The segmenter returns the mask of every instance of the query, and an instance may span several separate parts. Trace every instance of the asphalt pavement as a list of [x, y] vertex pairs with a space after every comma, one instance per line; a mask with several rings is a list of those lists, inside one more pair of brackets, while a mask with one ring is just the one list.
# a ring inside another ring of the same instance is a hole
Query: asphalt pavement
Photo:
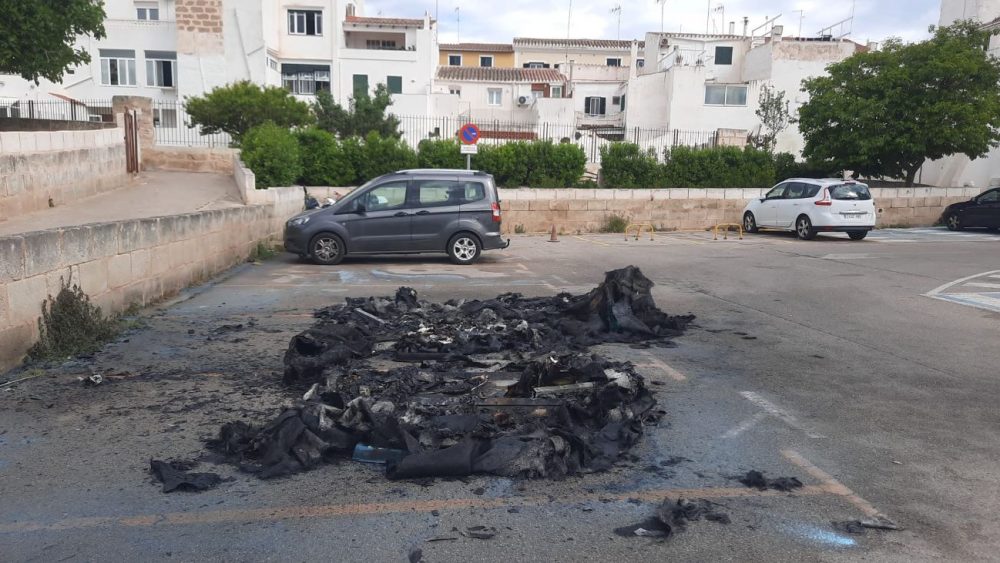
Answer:
[[[423, 561], [618, 561], [679, 560], [841, 561], [992, 560], [1000, 543], [1000, 475], [994, 470], [1000, 451], [998, 312], [988, 299], [941, 296], [996, 293], [1000, 277], [1000, 235], [918, 229], [878, 231], [859, 243], [834, 234], [806, 242], [777, 232], [713, 241], [710, 233], [674, 233], [636, 240], [616, 235], [565, 236], [556, 244], [543, 237], [516, 236], [509, 250], [487, 253], [475, 267], [452, 266], [444, 256], [349, 258], [338, 267], [320, 267], [284, 255], [238, 269], [146, 314], [141, 325], [93, 357], [0, 377], [33, 377], [0, 390], [0, 559], [12, 561], [362, 561], [407, 561], [419, 548]], [[694, 313], [697, 323], [671, 348], [636, 349], [603, 344], [601, 352], [634, 362], [653, 385], [666, 417], [634, 450], [636, 459], [603, 473], [552, 481], [519, 481], [487, 476], [419, 483], [387, 481], [375, 468], [347, 461], [276, 481], [264, 481], [206, 461], [198, 467], [232, 479], [207, 492], [162, 494], [147, 472], [149, 459], [197, 458], [222, 421], [266, 421], [292, 396], [280, 383], [282, 356], [291, 336], [312, 324], [311, 311], [350, 296], [389, 295], [405, 284], [427, 299], [486, 298], [511, 290], [534, 296], [587, 291], [602, 280], [604, 271], [635, 264], [657, 284], [653, 291], [659, 307], [673, 314]], [[651, 517], [659, 501], [678, 498], [709, 500], [731, 516], [731, 524], [698, 521], [668, 540], [617, 536], [613, 530]], [[806, 486], [791, 493], [748, 489], [734, 478], [752, 469], [800, 479]], [[845, 533], [832, 522], [886, 517], [905, 529]], [[480, 540], [461, 533], [474, 525], [497, 528], [495, 537]], [[85, 388], [78, 379], [96, 372], [105, 375], [105, 384]]]

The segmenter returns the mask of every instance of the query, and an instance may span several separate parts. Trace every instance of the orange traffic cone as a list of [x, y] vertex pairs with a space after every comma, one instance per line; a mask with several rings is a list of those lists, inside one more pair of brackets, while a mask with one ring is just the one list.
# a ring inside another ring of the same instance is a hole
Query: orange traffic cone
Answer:
[[557, 234], [555, 225], [553, 224], [551, 229], [549, 242], [559, 242], [558, 237], [557, 239]]

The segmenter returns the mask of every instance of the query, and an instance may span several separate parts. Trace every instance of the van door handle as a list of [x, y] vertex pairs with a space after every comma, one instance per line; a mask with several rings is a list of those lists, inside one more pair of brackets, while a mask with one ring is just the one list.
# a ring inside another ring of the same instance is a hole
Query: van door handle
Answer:
[[416, 215], [429, 215], [430, 213], [431, 212], [427, 210], [423, 210], [418, 212], [417, 211]]
[[410, 214], [406, 212], [402, 211], [398, 212], [393, 216], [398, 217], [402, 217], [409, 216]]

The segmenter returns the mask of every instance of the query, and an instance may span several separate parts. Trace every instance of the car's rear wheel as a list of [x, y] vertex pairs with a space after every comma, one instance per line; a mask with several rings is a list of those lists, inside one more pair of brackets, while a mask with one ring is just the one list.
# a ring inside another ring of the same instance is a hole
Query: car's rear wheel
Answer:
[[811, 221], [808, 216], [802, 214], [796, 221], [796, 233], [799, 238], [803, 240], [813, 240], [817, 234], [811, 223]]
[[479, 257], [481, 253], [481, 245], [477, 237], [469, 233], [460, 233], [451, 238], [448, 244], [448, 252], [453, 263], [460, 265], [466, 265], [474, 263]]
[[849, 232], [848, 234], [851, 240], [862, 240], [867, 237], [868, 231], [861, 231], [859, 232]]
[[745, 232], [750, 233], [758, 233], [758, 228], [753, 213], [748, 211], [744, 214], [743, 221], [743, 227]]
[[945, 218], [945, 223], [948, 229], [952, 231], [959, 231], [963, 229], [963, 226], [960, 218], [956, 213], [951, 213]]
[[343, 259], [345, 255], [345, 245], [340, 237], [331, 233], [321, 233], [312, 239], [309, 249], [312, 260], [318, 264], [325, 265], [335, 265], [340, 263]]

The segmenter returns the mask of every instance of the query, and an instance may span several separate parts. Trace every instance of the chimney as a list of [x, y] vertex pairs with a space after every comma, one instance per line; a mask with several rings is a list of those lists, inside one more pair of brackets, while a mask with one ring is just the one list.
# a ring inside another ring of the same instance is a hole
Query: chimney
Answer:
[[729, 25], [729, 34], [731, 35], [735, 35], [735, 21], [731, 21]]
[[772, 41], [778, 42], [782, 40], [783, 34], [783, 25], [773, 25], [771, 32]]
[[746, 37], [748, 33], [749, 17], [744, 17], [743, 20], [743, 36]]

